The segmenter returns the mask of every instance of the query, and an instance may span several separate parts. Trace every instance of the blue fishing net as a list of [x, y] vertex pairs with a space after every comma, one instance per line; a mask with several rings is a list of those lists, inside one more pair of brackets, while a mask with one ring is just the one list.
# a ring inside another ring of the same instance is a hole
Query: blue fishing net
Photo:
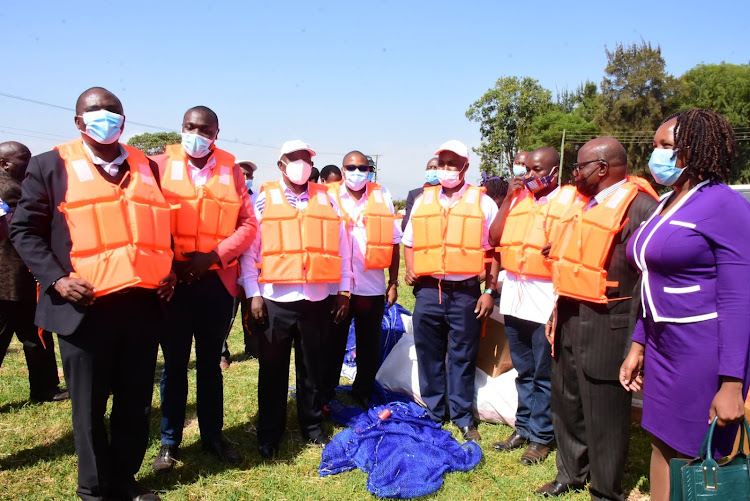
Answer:
[[[337, 434], [323, 451], [319, 472], [322, 477], [358, 468], [368, 474], [367, 487], [370, 492], [380, 497], [405, 499], [427, 495], [436, 491], [443, 485], [443, 473], [455, 471], [468, 471], [477, 466], [483, 456], [480, 446], [474, 442], [458, 443], [449, 431], [442, 429], [441, 425], [431, 421], [423, 408], [412, 402], [392, 402], [372, 408], [367, 411], [344, 406], [334, 401], [332, 416], [350, 426]], [[391, 414], [384, 419], [377, 417], [386, 408]]]

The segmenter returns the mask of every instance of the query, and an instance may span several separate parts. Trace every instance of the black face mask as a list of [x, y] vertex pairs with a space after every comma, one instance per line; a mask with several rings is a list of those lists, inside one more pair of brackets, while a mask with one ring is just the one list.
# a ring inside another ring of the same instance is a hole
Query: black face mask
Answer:
[[599, 183], [595, 185], [591, 186], [587, 184], [588, 179], [595, 173], [599, 171], [602, 168], [600, 167], [595, 169], [588, 175], [582, 179], [577, 179], [575, 183], [577, 190], [582, 194], [586, 196], [593, 196], [596, 192], [595, 190]]

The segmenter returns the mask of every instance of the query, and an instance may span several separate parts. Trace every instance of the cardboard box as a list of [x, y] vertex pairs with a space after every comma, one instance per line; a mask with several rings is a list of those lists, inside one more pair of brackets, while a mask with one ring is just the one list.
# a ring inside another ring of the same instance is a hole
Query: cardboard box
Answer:
[[504, 317], [495, 309], [492, 314], [485, 322], [482, 328], [482, 335], [480, 339], [478, 356], [477, 357], [477, 367], [493, 378], [503, 374], [513, 368], [509, 347], [504, 328]]

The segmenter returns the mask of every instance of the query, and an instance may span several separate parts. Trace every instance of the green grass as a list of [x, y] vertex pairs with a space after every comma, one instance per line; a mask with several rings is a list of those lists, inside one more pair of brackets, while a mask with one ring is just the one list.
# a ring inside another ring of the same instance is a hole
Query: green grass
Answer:
[[[287, 421], [288, 431], [281, 445], [280, 460], [265, 462], [257, 454], [256, 424], [258, 360], [235, 360], [224, 373], [224, 432], [245, 458], [239, 467], [228, 467], [201, 450], [195, 410], [195, 369], [191, 364], [187, 417], [180, 464], [169, 474], [156, 476], [149, 466], [159, 448], [159, 396], [156, 374], [153, 398], [153, 409], [149, 448], [137, 478], [144, 485], [159, 492], [164, 500], [236, 500], [253, 499], [286, 500], [318, 499], [333, 500], [374, 498], [366, 489], [366, 475], [359, 470], [323, 478], [317, 473], [322, 450], [306, 444], [300, 437], [294, 406], [290, 403]], [[37, 404], [29, 404], [27, 373], [21, 345], [14, 339], [0, 372], [0, 499], [46, 500], [75, 499], [76, 470], [69, 402]], [[485, 455], [480, 464], [471, 472], [446, 474], [443, 488], [426, 499], [445, 500], [513, 500], [536, 499], [532, 491], [543, 483], [552, 480], [555, 474], [554, 454], [544, 463], [531, 467], [520, 466], [521, 451], [498, 453], [492, 449], [492, 442], [505, 438], [512, 430], [508, 426], [484, 423], [478, 428], [483, 438], [481, 445]], [[646, 434], [634, 424], [625, 482], [626, 489], [648, 490], [647, 474], [650, 448]], [[235, 353], [241, 353], [243, 348], [239, 322], [235, 322], [229, 348]], [[410, 310], [414, 300], [410, 288], [403, 285], [403, 270], [399, 301]], [[560, 499], [581, 500], [589, 498], [586, 491], [566, 495]], [[340, 431], [339, 427], [326, 424], [329, 433]], [[457, 428], [448, 427], [458, 437]]]

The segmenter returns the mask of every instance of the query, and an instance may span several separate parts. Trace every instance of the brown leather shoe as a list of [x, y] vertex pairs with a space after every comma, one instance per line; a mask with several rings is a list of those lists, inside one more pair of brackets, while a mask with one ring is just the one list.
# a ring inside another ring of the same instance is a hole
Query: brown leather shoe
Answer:
[[520, 460], [521, 464], [528, 466], [537, 463], [542, 462], [549, 454], [551, 449], [550, 445], [547, 445], [532, 441], [522, 455]]
[[464, 439], [467, 441], [477, 442], [481, 440], [481, 436], [477, 429], [474, 425], [469, 425], [471, 426], [460, 427], [460, 430]]
[[502, 441], [496, 442], [492, 445], [495, 450], [504, 451], [511, 450], [520, 448], [528, 443], [528, 438], [521, 436], [518, 431], [514, 431], [508, 438]]
[[584, 488], [584, 484], [573, 484], [561, 483], [555, 480], [543, 485], [534, 492], [536, 494], [545, 497], [558, 497], [572, 490], [580, 490]]

